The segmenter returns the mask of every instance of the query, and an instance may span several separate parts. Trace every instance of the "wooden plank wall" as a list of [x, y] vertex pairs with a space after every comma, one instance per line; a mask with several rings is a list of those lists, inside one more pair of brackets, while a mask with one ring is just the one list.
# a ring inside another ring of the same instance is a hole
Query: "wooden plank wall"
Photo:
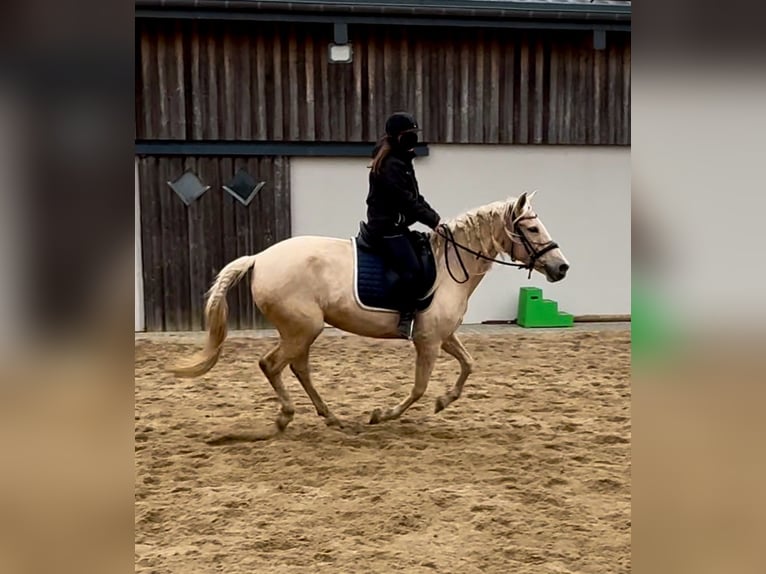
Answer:
[[[139, 159], [139, 170], [146, 331], [198, 330], [203, 328], [204, 295], [220, 269], [227, 263], [240, 256], [255, 253], [290, 235], [289, 158], [267, 158], [144, 157]], [[230, 328], [242, 329], [268, 326], [249, 296], [249, 276], [229, 291]], [[254, 178], [267, 182], [248, 206], [242, 205], [221, 188], [243, 166]], [[176, 180], [187, 169], [191, 169], [210, 190], [187, 207], [166, 182]]]
[[137, 21], [139, 60], [136, 86], [137, 138], [144, 139], [323, 141], [376, 141], [389, 112], [405, 109], [415, 112], [423, 127], [423, 140], [433, 143], [590, 144], [630, 145], [630, 34], [608, 33], [606, 51], [593, 50], [591, 32], [527, 31], [495, 29], [349, 26], [349, 35], [355, 52], [352, 64], [330, 64], [327, 59], [328, 44], [332, 41], [332, 26], [324, 25], [249, 22]]

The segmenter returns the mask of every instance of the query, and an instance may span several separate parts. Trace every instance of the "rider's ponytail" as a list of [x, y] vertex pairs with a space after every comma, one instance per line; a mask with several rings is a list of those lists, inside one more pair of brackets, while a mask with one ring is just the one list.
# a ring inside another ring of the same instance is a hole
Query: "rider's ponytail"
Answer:
[[384, 159], [388, 156], [391, 151], [392, 147], [388, 136], [383, 136], [379, 142], [377, 151], [370, 165], [368, 166], [374, 174], [378, 174]]

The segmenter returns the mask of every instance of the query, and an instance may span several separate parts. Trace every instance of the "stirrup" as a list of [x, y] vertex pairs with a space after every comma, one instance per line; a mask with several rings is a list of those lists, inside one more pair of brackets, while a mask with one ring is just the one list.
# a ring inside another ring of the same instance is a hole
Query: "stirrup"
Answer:
[[400, 319], [397, 328], [400, 337], [408, 340], [412, 340], [413, 336], [414, 328], [414, 317], [411, 315], [400, 315]]

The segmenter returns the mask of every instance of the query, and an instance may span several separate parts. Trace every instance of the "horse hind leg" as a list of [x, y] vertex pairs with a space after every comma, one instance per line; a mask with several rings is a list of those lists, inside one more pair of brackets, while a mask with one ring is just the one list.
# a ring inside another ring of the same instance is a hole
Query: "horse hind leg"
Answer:
[[282, 381], [281, 374], [285, 367], [289, 361], [284, 350], [282, 340], [280, 343], [259, 360], [259, 365], [262, 371], [269, 381], [278, 397], [281, 407], [280, 411], [275, 422], [279, 431], [283, 431], [292, 420], [295, 412], [295, 407]]
[[318, 415], [325, 419], [325, 423], [329, 426], [333, 426], [338, 428], [342, 428], [342, 424], [331, 412], [313, 385], [310, 374], [309, 361], [309, 355], [308, 350], [290, 363], [291, 370], [300, 383], [312, 402]]
[[292, 308], [290, 313], [274, 314], [268, 318], [276, 325], [280, 335], [280, 344], [259, 361], [259, 365], [274, 389], [282, 406], [276, 420], [276, 425], [281, 432], [293, 419], [295, 410], [294, 405], [282, 381], [281, 374], [285, 367], [289, 364], [293, 372], [299, 380], [320, 414], [330, 421], [336, 419], [331, 414], [311, 383], [308, 368], [308, 352], [310, 347], [321, 332], [324, 324], [320, 309], [304, 308]]

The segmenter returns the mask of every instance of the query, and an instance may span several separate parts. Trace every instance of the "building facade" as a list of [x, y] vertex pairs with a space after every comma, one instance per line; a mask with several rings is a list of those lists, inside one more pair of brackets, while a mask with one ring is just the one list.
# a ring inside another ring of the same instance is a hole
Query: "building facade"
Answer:
[[[518, 286], [539, 283], [565, 310], [578, 314], [628, 314], [630, 308], [630, 3], [613, 1], [521, 2], [369, 2], [208, 2], [136, 1], [136, 191], [137, 229], [136, 330], [185, 330], [202, 328], [204, 294], [218, 270], [229, 261], [295, 234], [354, 235], [364, 212], [369, 154], [389, 112], [409, 109], [424, 128], [416, 168], [423, 192], [445, 219], [482, 204], [538, 188], [535, 207], [573, 265], [571, 275], [561, 284], [549, 285], [505, 269], [494, 269], [473, 296], [465, 322], [514, 319]], [[266, 325], [253, 305], [245, 281], [230, 293], [232, 328], [250, 328]]]

